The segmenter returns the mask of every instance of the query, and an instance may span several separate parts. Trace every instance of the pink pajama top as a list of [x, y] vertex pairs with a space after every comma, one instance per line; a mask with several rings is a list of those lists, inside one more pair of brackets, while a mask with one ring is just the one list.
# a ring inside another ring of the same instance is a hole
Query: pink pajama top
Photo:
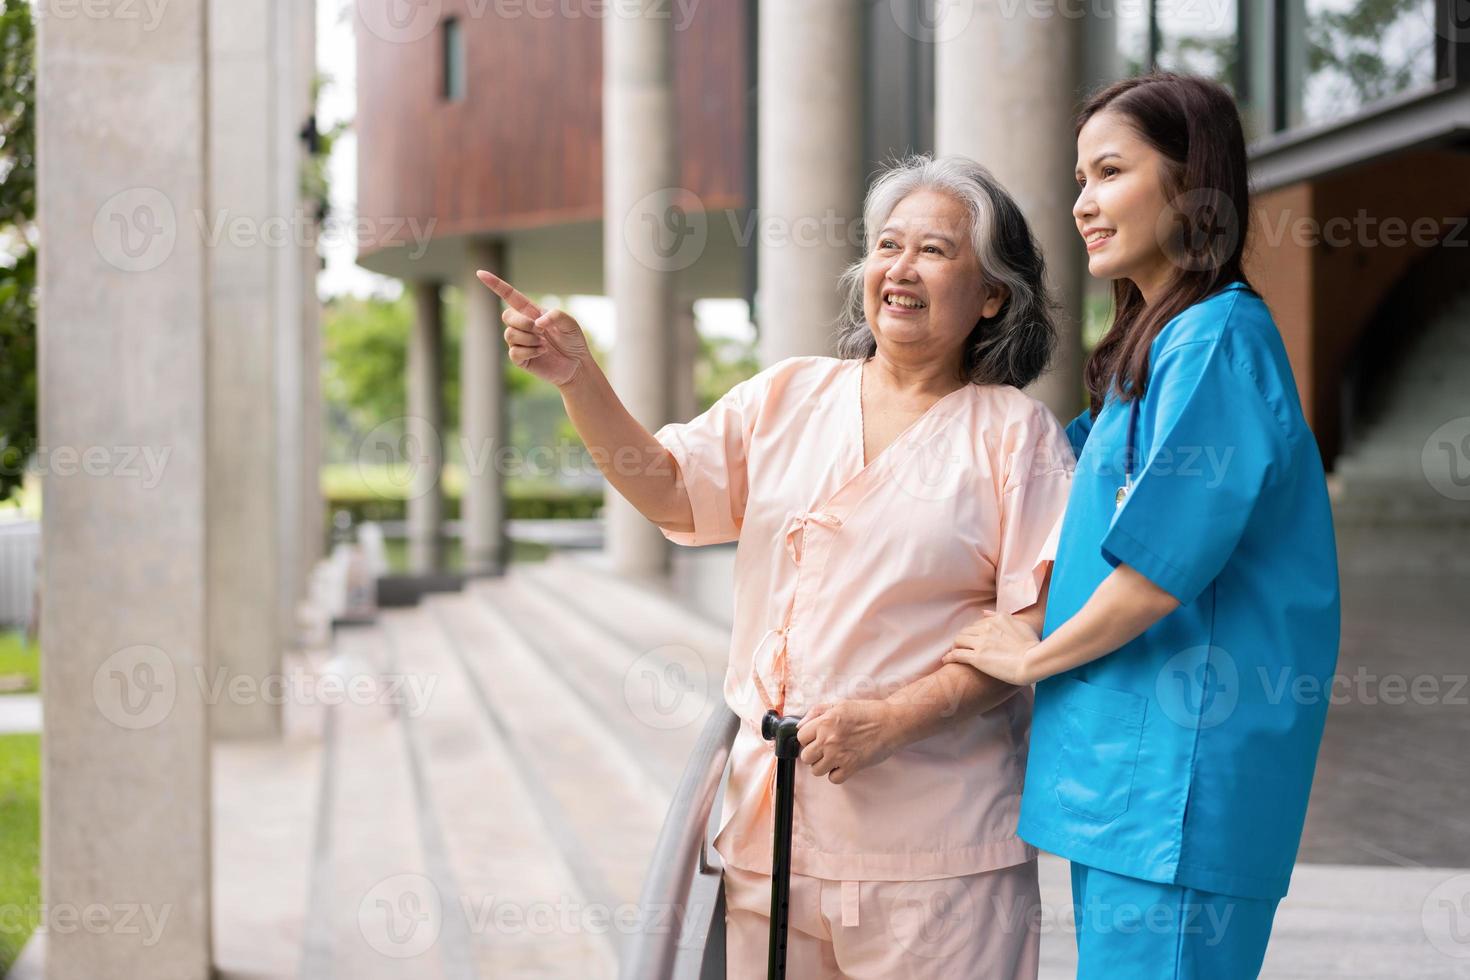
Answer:
[[[864, 465], [860, 360], [802, 356], [784, 360], [737, 385], [704, 414], [655, 433], [677, 462], [691, 501], [695, 530], [663, 533], [678, 544], [703, 545], [736, 540], [734, 625], [723, 697], [740, 719], [715, 847], [729, 865], [770, 874], [775, 760], [759, 726], [767, 708], [800, 715], [821, 701], [881, 698], [938, 669], [956, 634], [988, 608], [1011, 613], [1034, 604], [1052, 558], [1072, 479], [1073, 455], [1062, 428], [1046, 407], [1010, 385], [968, 385], [942, 397], [875, 458]], [[960, 720], [837, 785], [797, 764], [792, 871], [833, 880], [911, 880], [967, 875], [1031, 860], [1036, 851], [1016, 836], [1032, 701], [1029, 688], [980, 716]]]

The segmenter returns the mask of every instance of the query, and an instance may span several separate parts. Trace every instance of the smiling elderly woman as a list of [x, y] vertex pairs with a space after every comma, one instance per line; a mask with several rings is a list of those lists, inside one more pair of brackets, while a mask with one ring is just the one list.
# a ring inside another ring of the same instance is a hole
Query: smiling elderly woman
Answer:
[[1061, 427], [1045, 407], [1018, 390], [1043, 372], [1055, 341], [1041, 254], [1018, 207], [983, 167], [962, 158], [915, 158], [888, 170], [873, 184], [864, 209], [866, 253], [843, 278], [852, 306], [837, 343], [839, 357], [793, 357], [735, 386], [702, 416], [649, 433], [629, 415], [596, 365], [574, 320], [558, 310], [544, 313], [493, 275], [481, 277], [508, 301], [506, 338], [514, 362], [559, 385], [571, 420], [599, 461], [641, 451], [649, 466], [606, 468], [608, 480], [675, 543], [699, 545], [736, 540], [734, 627], [723, 696], [741, 718], [715, 847], [725, 860], [728, 976], [764, 977], [769, 920], [774, 760], [759, 725], [767, 709], [802, 715], [794, 824], [788, 962], [792, 977], [1035, 977], [1037, 964], [1035, 851], [1016, 836], [1032, 696], [959, 663], [942, 663], [958, 632], [988, 612], [1014, 613], [1039, 627], [1056, 535], [1069, 493], [1074, 459]]

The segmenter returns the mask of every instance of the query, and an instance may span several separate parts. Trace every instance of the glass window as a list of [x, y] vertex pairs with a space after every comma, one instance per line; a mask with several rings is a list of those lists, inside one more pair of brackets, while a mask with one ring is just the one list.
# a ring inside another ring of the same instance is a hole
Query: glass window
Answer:
[[1288, 126], [1312, 125], [1344, 119], [1377, 100], [1433, 84], [1436, 73], [1436, 0], [1294, 0], [1288, 6], [1286, 57], [1286, 113]]
[[442, 70], [443, 82], [442, 95], [445, 100], [455, 101], [463, 99], [465, 94], [465, 65], [463, 32], [460, 22], [457, 18], [448, 18], [443, 21], [442, 42]]

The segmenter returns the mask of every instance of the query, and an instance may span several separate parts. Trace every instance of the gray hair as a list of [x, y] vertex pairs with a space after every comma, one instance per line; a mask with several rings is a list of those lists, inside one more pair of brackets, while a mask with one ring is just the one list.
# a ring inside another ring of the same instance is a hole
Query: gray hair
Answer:
[[909, 195], [922, 189], [949, 194], [965, 206], [970, 216], [970, 239], [986, 287], [1004, 289], [1007, 297], [995, 316], [979, 320], [964, 343], [963, 372], [972, 383], [1026, 386], [1045, 370], [1057, 343], [1055, 307], [1046, 287], [1044, 258], [1017, 203], [985, 167], [965, 157], [915, 155], [891, 164], [881, 172], [868, 190], [863, 213], [865, 256], [850, 266], [840, 279], [846, 307], [838, 328], [837, 347], [838, 357], [867, 359], [876, 352], [876, 341], [865, 317], [863, 274], [867, 256], [877, 244], [877, 236], [896, 206]]

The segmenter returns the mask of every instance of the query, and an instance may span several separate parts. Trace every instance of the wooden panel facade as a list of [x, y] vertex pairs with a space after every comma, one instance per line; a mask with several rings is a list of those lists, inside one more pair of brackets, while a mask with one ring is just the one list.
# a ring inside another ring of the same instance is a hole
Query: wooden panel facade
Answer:
[[[494, 233], [601, 218], [602, 210], [602, 16], [588, 15], [609, 5], [572, 5], [548, 2], [498, 3], [494, 0], [443, 0], [440, 19], [426, 36], [407, 42], [391, 41], [357, 23], [358, 245], [364, 254], [410, 242], [402, 221], [434, 222], [433, 237]], [[697, 3], [687, 13], [674, 3], [675, 66], [682, 186], [697, 194], [711, 210], [745, 205], [747, 71], [746, 2]], [[464, 36], [466, 95], [461, 102], [442, 98], [444, 21], [456, 17]]]

